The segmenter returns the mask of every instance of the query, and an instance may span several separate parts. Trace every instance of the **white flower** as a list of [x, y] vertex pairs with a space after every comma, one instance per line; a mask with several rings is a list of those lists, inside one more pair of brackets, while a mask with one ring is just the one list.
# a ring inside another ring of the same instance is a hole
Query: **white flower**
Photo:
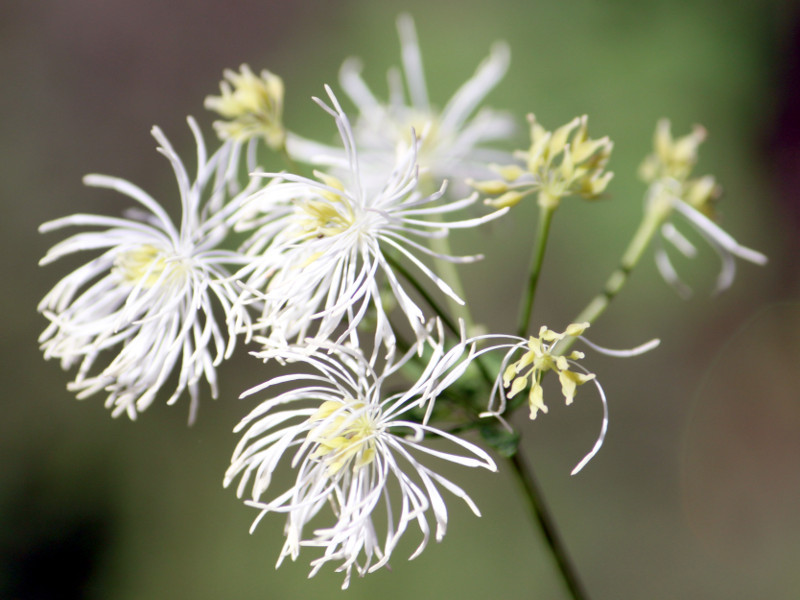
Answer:
[[[244, 397], [287, 383], [293, 388], [263, 402], [235, 428], [237, 432], [248, 428], [237, 446], [224, 481], [225, 487], [240, 476], [237, 494], [242, 497], [250, 487], [247, 504], [261, 510], [250, 532], [267, 513], [286, 513], [285, 540], [277, 565], [287, 556], [296, 559], [302, 546], [319, 547], [323, 554], [311, 562], [311, 577], [328, 561], [340, 562], [336, 570], [345, 572], [344, 589], [348, 586], [352, 569], [362, 576], [387, 564], [401, 536], [415, 523], [423, 539], [410, 558], [416, 557], [425, 547], [431, 534], [428, 514], [432, 513], [436, 525], [435, 538], [439, 542], [445, 534], [448, 516], [441, 488], [462, 499], [478, 517], [478, 508], [463, 489], [427, 465], [436, 460], [495, 471], [497, 467], [487, 453], [473, 444], [425, 423], [436, 397], [463, 373], [474, 355], [463, 342], [446, 353], [438, 344], [420, 378], [406, 391], [389, 393], [387, 379], [404, 365], [413, 351], [395, 361], [389, 357], [380, 371], [356, 348], [330, 344], [322, 352], [288, 348], [280, 352], [281, 358], [311, 366], [313, 373], [280, 376], [243, 393]], [[292, 469], [297, 476], [292, 486], [263, 499], [279, 466]], [[438, 437], [437, 443], [429, 446], [424, 436]]]
[[218, 325], [215, 310], [219, 310], [232, 327], [244, 325], [249, 319], [241, 307], [235, 308], [238, 291], [226, 278], [230, 277], [225, 265], [241, 265], [245, 257], [219, 247], [229, 230], [225, 221], [231, 210], [225, 206], [236, 159], [227, 143], [209, 158], [198, 125], [190, 117], [189, 124], [197, 144], [198, 171], [194, 182], [160, 129], [152, 128], [160, 150], [169, 160], [177, 178], [181, 205], [181, 221], [177, 227], [157, 201], [138, 187], [120, 178], [89, 174], [84, 180], [87, 185], [113, 189], [135, 200], [143, 209], [131, 210], [128, 219], [78, 213], [43, 224], [39, 231], [48, 232], [72, 225], [102, 228], [76, 234], [53, 246], [39, 264], [47, 264], [75, 252], [99, 249], [103, 252], [62, 279], [42, 300], [38, 308], [51, 322], [39, 339], [46, 358], [59, 358], [64, 369], [80, 364], [75, 379], [67, 387], [81, 399], [102, 391], [109, 393], [105, 403], [115, 417], [126, 412], [131, 419], [150, 405], [172, 372], [177, 372], [177, 384], [167, 403], [175, 403], [187, 388], [191, 399], [190, 423], [194, 417], [199, 397], [198, 382], [204, 376], [216, 398], [216, 366], [231, 354], [235, 340], [226, 324]]
[[[538, 412], [547, 413], [548, 409], [544, 402], [544, 392], [541, 384], [543, 376], [549, 371], [557, 372], [566, 405], [572, 404], [578, 386], [591, 381], [595, 386], [602, 402], [603, 416], [600, 433], [593, 447], [574, 468], [570, 474], [576, 474], [592, 459], [602, 446], [608, 427], [608, 408], [605, 393], [594, 373], [590, 372], [577, 361], [584, 359], [584, 353], [579, 351], [563, 354], [577, 338], [599, 353], [617, 357], [630, 357], [644, 353], [659, 345], [659, 340], [655, 339], [630, 350], [612, 350], [598, 346], [581, 336], [590, 323], [576, 323], [569, 325], [563, 333], [558, 333], [542, 326], [537, 337], [532, 336], [527, 339], [516, 336], [485, 335], [476, 337], [473, 341], [500, 339], [501, 343], [481, 349], [478, 354], [499, 350], [507, 350], [492, 390], [487, 411], [480, 416], [495, 416], [505, 423], [503, 416], [506, 411], [508, 400], [530, 386], [528, 401], [531, 419], [535, 419]], [[521, 350], [524, 354], [516, 360], [512, 360]]]
[[[290, 174], [264, 174], [274, 178], [268, 185], [246, 200], [234, 218], [237, 230], [255, 229], [249, 241], [248, 253], [254, 257], [253, 265], [240, 273], [252, 298], [263, 302], [262, 317], [258, 326], [269, 330], [269, 343], [282, 345], [294, 339], [305, 339], [313, 325], [316, 339], [327, 339], [337, 335], [342, 339], [354, 331], [372, 306], [375, 311], [375, 345], [394, 346], [395, 335], [381, 295], [381, 286], [385, 284], [421, 344], [427, 336], [425, 312], [406, 290], [398, 275], [408, 278], [402, 263], [411, 263], [417, 272], [455, 300], [461, 302], [449, 285], [421, 261], [417, 254], [436, 256], [424, 243], [428, 239], [446, 236], [449, 229], [472, 227], [504, 214], [504, 209], [482, 217], [452, 222], [439, 221], [438, 217], [474, 204], [477, 194], [456, 202], [440, 202], [443, 190], [426, 197], [418, 191], [417, 144], [412, 144], [399, 153], [395, 168], [379, 190], [371, 191], [365, 183], [350, 124], [332, 91], [326, 88], [334, 108], [315, 98], [319, 105], [335, 118], [348, 159], [348, 169], [341, 179], [317, 172], [317, 180]], [[440, 257], [453, 262], [469, 262], [481, 257]], [[336, 333], [340, 325], [344, 325], [344, 332]]]
[[[394, 69], [389, 72], [389, 101], [384, 103], [376, 98], [361, 76], [361, 62], [357, 59], [346, 60], [340, 72], [340, 84], [360, 112], [355, 129], [356, 139], [365, 161], [372, 165], [373, 172], [387, 173], [393, 164], [398, 142], [411, 147], [414, 135], [419, 141], [418, 160], [422, 174], [431, 175], [436, 186], [448, 178], [456, 186], [455, 193], [462, 193], [461, 182], [468, 177], [481, 177], [489, 175], [487, 164], [508, 159], [507, 154], [485, 148], [486, 143], [506, 139], [514, 130], [513, 120], [507, 115], [484, 108], [473, 114], [486, 96], [503, 77], [508, 67], [510, 53], [506, 43], [497, 43], [492, 47], [490, 56], [480, 65], [473, 76], [464, 83], [440, 111], [429, 101], [420, 51], [413, 21], [409, 15], [401, 15], [397, 22], [401, 44], [403, 75]], [[287, 148], [299, 159], [311, 162], [325, 162], [325, 151], [316, 145], [290, 138]], [[404, 76], [408, 92], [408, 102], [403, 81]]]

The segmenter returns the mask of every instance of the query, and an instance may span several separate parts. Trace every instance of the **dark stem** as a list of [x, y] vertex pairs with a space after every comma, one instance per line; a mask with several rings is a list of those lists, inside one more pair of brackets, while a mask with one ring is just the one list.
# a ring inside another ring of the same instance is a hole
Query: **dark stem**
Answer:
[[518, 479], [523, 487], [529, 500], [532, 513], [538, 523], [555, 559], [564, 582], [574, 600], [588, 600], [588, 596], [579, 579], [576, 570], [569, 557], [565, 546], [558, 532], [553, 518], [546, 505], [542, 494], [531, 467], [525, 460], [519, 449], [509, 460], [513, 467]]
[[[408, 271], [405, 267], [392, 257], [387, 255], [386, 260], [399, 274], [403, 276], [439, 317], [446, 328], [450, 330], [453, 335], [458, 338], [462, 335], [459, 328], [435, 300]], [[491, 386], [493, 382], [493, 378], [479, 356], [475, 361], [483, 379]]]

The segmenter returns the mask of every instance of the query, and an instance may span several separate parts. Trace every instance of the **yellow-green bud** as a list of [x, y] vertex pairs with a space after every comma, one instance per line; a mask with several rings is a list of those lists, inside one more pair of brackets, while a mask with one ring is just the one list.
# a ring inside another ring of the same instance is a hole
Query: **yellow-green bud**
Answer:
[[221, 96], [208, 96], [205, 100], [205, 107], [216, 112], [224, 119], [213, 124], [221, 138], [242, 141], [261, 136], [272, 149], [277, 150], [284, 148], [286, 135], [282, 120], [284, 93], [284, 86], [282, 78], [264, 69], [257, 77], [246, 64], [241, 66], [239, 73], [229, 70], [224, 71], [225, 80], [220, 83]]
[[519, 203], [526, 194], [513, 190], [507, 192], [496, 198], [488, 198], [484, 200], [485, 204], [498, 208], [512, 207]]
[[500, 180], [475, 181], [469, 178], [466, 183], [484, 194], [493, 195], [503, 194], [508, 191], [508, 185], [506, 181]]

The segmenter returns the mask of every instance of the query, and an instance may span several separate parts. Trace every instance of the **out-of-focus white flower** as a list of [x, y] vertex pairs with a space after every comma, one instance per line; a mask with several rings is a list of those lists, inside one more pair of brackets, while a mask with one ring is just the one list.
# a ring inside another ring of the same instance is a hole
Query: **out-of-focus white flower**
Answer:
[[[312, 373], [279, 376], [243, 393], [247, 396], [288, 383], [292, 388], [264, 401], [236, 427], [236, 432], [247, 429], [236, 448], [223, 484], [227, 486], [238, 477], [238, 496], [248, 495], [247, 504], [261, 510], [250, 531], [268, 513], [286, 513], [285, 541], [276, 566], [287, 556], [295, 561], [302, 546], [321, 548], [323, 554], [311, 562], [311, 577], [330, 560], [339, 563], [336, 570], [345, 572], [344, 589], [348, 586], [353, 568], [361, 577], [387, 564], [400, 538], [415, 523], [423, 539], [410, 558], [416, 557], [425, 547], [432, 532], [428, 514], [434, 516], [436, 541], [444, 537], [449, 516], [441, 488], [462, 499], [477, 516], [478, 508], [463, 489], [428, 465], [433, 462], [497, 470], [490, 456], [474, 444], [427, 424], [427, 418], [438, 395], [463, 374], [475, 354], [463, 341], [448, 352], [435, 343], [429, 362], [416, 382], [404, 391], [386, 392], [395, 388], [388, 380], [414, 355], [412, 350], [396, 361], [390, 356], [380, 369], [356, 347], [328, 344], [314, 352], [302, 347], [283, 349], [279, 358], [311, 367]], [[275, 472], [281, 464], [297, 473], [292, 486], [262, 501], [263, 494], [270, 490]], [[263, 352], [261, 358], [273, 358], [273, 352]], [[425, 436], [439, 438], [430, 445]]]
[[[228, 198], [233, 157], [228, 143], [208, 158], [202, 135], [193, 119], [188, 120], [197, 144], [198, 171], [194, 181], [160, 129], [154, 127], [152, 133], [159, 144], [158, 150], [169, 159], [177, 179], [181, 205], [180, 224], [176, 226], [159, 203], [139, 187], [119, 178], [90, 174], [83, 180], [89, 186], [109, 188], [126, 195], [142, 206], [123, 218], [78, 213], [43, 224], [39, 231], [48, 232], [70, 226], [97, 227], [101, 230], [78, 233], [53, 246], [39, 264], [44, 265], [75, 252], [99, 249], [103, 252], [62, 279], [42, 300], [38, 308], [51, 322], [39, 339], [45, 358], [58, 358], [65, 370], [79, 363], [77, 375], [67, 387], [81, 399], [102, 391], [108, 395], [105, 403], [115, 417], [125, 412], [132, 419], [151, 404], [172, 373], [177, 372], [177, 385], [166, 403], [173, 404], [187, 389], [191, 399], [190, 422], [194, 419], [199, 396], [198, 381], [204, 377], [216, 398], [216, 367], [233, 352], [235, 337], [231, 332], [249, 321], [248, 315], [236, 301], [238, 292], [225, 265], [241, 267], [245, 257], [219, 247], [229, 231], [225, 221], [233, 207]], [[227, 322], [217, 323], [220, 316]]]
[[[361, 62], [351, 57], [344, 63], [340, 72], [340, 84], [361, 112], [355, 126], [355, 136], [364, 160], [378, 176], [378, 182], [393, 167], [398, 143], [409, 147], [418, 142], [418, 161], [422, 174], [432, 177], [434, 186], [439, 186], [444, 179], [451, 179], [452, 192], [463, 193], [462, 182], [468, 177], [478, 178], [490, 175], [487, 164], [508, 159], [508, 154], [485, 148], [487, 143], [507, 138], [514, 130], [513, 120], [507, 115], [485, 108], [475, 111], [484, 99], [503, 77], [508, 67], [510, 53], [507, 44], [497, 43], [492, 47], [490, 56], [480, 65], [473, 76], [464, 83], [441, 110], [432, 105], [428, 96], [421, 55], [413, 21], [409, 15], [401, 15], [397, 22], [401, 45], [403, 75], [396, 68], [389, 71], [389, 101], [379, 101], [361, 77]], [[288, 142], [289, 152], [308, 162], [324, 162], [327, 152], [316, 145], [290, 138]]]
[[[482, 416], [493, 416], [503, 420], [508, 400], [530, 386], [528, 401], [531, 419], [535, 419], [539, 411], [547, 413], [548, 409], [544, 402], [544, 392], [541, 384], [544, 375], [549, 371], [555, 371], [558, 375], [560, 385], [567, 405], [572, 404], [577, 386], [592, 381], [595, 385], [603, 405], [603, 417], [600, 434], [591, 451], [576, 465], [571, 474], [576, 474], [590, 461], [602, 446], [608, 428], [608, 408], [605, 393], [595, 376], [578, 362], [585, 357], [583, 352], [575, 351], [565, 354], [559, 349], [559, 344], [570, 344], [578, 338], [596, 351], [610, 356], [627, 357], [639, 355], [658, 346], [659, 340], [655, 339], [630, 350], [613, 350], [600, 347], [581, 336], [590, 323], [576, 323], [568, 326], [562, 334], [541, 326], [538, 336], [527, 339], [515, 336], [484, 335], [476, 337], [473, 341], [502, 340], [498, 344], [483, 348], [480, 354], [497, 350], [506, 350], [499, 373], [492, 389], [488, 409]], [[512, 360], [520, 351], [524, 351], [520, 358]]]
[[396, 338], [380, 293], [385, 284], [421, 344], [427, 337], [425, 312], [407, 291], [403, 263], [410, 263], [418, 274], [458, 302], [462, 302], [447, 283], [422, 262], [417, 254], [437, 256], [453, 262], [469, 262], [481, 257], [438, 256], [423, 243], [428, 239], [446, 236], [449, 229], [477, 226], [504, 213], [505, 209], [482, 217], [450, 222], [441, 221], [437, 218], [475, 203], [477, 195], [458, 201], [441, 201], [443, 188], [428, 197], [418, 191], [417, 144], [412, 144], [399, 153], [394, 169], [377, 192], [364, 183], [365, 174], [360, 162], [351, 126], [330, 88], [326, 88], [333, 108], [315, 97], [315, 101], [335, 118], [348, 159], [348, 168], [341, 178], [317, 172], [317, 180], [286, 173], [265, 173], [275, 179], [247, 200], [233, 218], [237, 230], [254, 230], [247, 244], [254, 263], [240, 274], [252, 299], [263, 303], [261, 320], [254, 327], [268, 330], [266, 343], [281, 345], [312, 335], [321, 340], [351, 334], [372, 307], [375, 311], [375, 345], [393, 346]]
[[[647, 193], [645, 209], [662, 221], [661, 236], [687, 258], [693, 258], [696, 254], [696, 248], [675, 226], [669, 219], [674, 212], [681, 214], [711, 246], [719, 255], [722, 265], [716, 284], [716, 292], [726, 289], [734, 282], [736, 268], [735, 257], [760, 265], [766, 264], [767, 256], [740, 244], [712, 220], [715, 216], [715, 202], [720, 194], [720, 189], [712, 176], [689, 178], [697, 161], [699, 145], [705, 140], [706, 132], [702, 127], [696, 126], [691, 133], [673, 140], [669, 120], [663, 119], [658, 123], [654, 137], [654, 152], [645, 159], [640, 168], [640, 177], [650, 185]], [[655, 256], [656, 264], [663, 278], [676, 289], [680, 295], [686, 297], [692, 292], [679, 276], [662, 244], [657, 248]]]

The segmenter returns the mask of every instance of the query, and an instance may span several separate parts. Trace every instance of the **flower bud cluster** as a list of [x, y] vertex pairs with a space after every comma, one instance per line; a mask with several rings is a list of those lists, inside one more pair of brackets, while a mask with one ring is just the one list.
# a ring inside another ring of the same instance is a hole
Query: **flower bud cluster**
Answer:
[[661, 182], [669, 187], [682, 200], [709, 218], [714, 217], [714, 204], [722, 192], [713, 175], [708, 175], [694, 178], [690, 176], [698, 160], [699, 145], [706, 139], [706, 130], [697, 124], [688, 135], [673, 139], [669, 120], [661, 119], [657, 125], [654, 137], [654, 151], [644, 159], [639, 169], [639, 177], [648, 184]]
[[227, 69], [224, 73], [226, 80], [220, 83], [221, 96], [207, 96], [204, 103], [206, 108], [218, 113], [224, 120], [215, 121], [214, 125], [220, 138], [243, 142], [255, 137], [262, 137], [269, 147], [276, 151], [285, 147], [286, 133], [282, 119], [284, 96], [284, 85], [281, 78], [267, 70], [262, 70], [260, 76], [256, 76], [247, 64], [240, 66], [240, 73]]
[[501, 207], [514, 205], [527, 195], [537, 193], [540, 207], [555, 209], [563, 197], [578, 195], [586, 199], [596, 199], [604, 192], [614, 173], [604, 171], [614, 145], [609, 138], [591, 139], [588, 135], [588, 116], [577, 117], [554, 131], [546, 130], [531, 113], [528, 117], [530, 125], [531, 145], [527, 151], [518, 151], [515, 155], [525, 163], [524, 167], [515, 164], [495, 167], [494, 169], [503, 179], [472, 182], [473, 187], [486, 194], [498, 197], [487, 200], [487, 204]]

